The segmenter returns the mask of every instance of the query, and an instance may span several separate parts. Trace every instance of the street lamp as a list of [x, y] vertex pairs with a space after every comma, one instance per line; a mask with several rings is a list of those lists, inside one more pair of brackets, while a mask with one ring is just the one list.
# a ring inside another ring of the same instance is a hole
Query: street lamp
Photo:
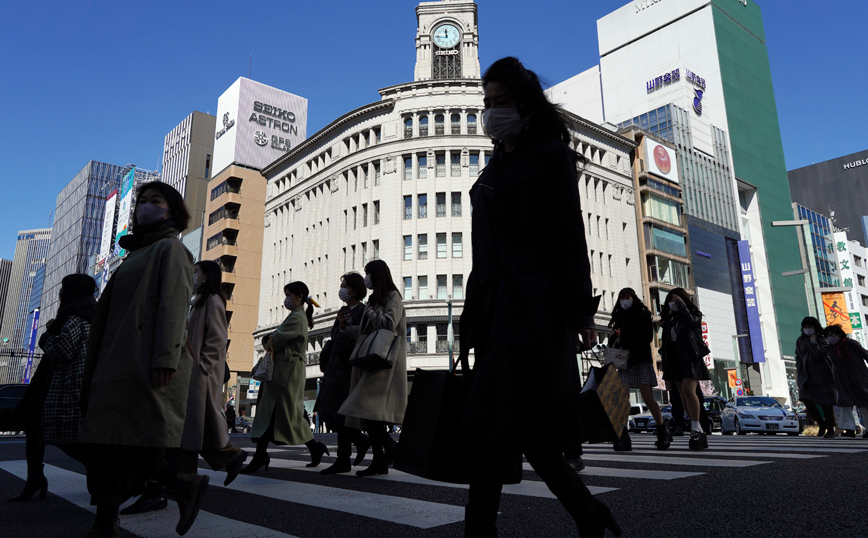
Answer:
[[781, 276], [793, 276], [801, 274], [804, 275], [805, 287], [808, 303], [809, 311], [819, 319], [821, 317], [816, 300], [816, 295], [813, 277], [810, 270], [810, 266], [805, 244], [805, 239], [809, 232], [807, 227], [810, 223], [805, 219], [798, 220], [776, 221], [771, 222], [771, 227], [797, 227], [798, 243], [802, 267], [800, 270], [784, 272]]

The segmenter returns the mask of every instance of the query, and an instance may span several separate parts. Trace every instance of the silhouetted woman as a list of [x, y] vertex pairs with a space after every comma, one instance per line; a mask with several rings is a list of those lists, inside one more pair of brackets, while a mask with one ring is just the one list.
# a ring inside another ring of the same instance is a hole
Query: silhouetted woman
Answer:
[[829, 345], [820, 322], [815, 317], [805, 317], [801, 324], [802, 330], [797, 340], [795, 353], [797, 370], [797, 383], [799, 390], [799, 399], [805, 404], [806, 412], [819, 426], [818, 437], [835, 438], [836, 419], [834, 413], [834, 407], [837, 403], [837, 393], [834, 367], [829, 354]]
[[368, 469], [357, 471], [357, 476], [385, 475], [394, 460], [397, 444], [388, 433], [387, 426], [402, 423], [406, 407], [408, 391], [406, 363], [406, 316], [402, 299], [393, 281], [388, 265], [381, 260], [374, 260], [365, 265], [364, 284], [372, 292], [359, 325], [348, 325], [347, 314], [340, 318], [345, 333], [356, 340], [354, 356], [365, 335], [375, 330], [384, 329], [394, 332], [397, 338], [390, 355], [392, 368], [368, 371], [353, 368], [349, 395], [337, 412], [347, 418], [347, 425], [359, 426], [359, 418], [365, 422], [373, 451], [373, 460]]
[[272, 379], [260, 385], [260, 395], [250, 437], [256, 444], [256, 451], [249, 465], [240, 471], [243, 475], [258, 471], [263, 465], [266, 471], [271, 460], [266, 450], [269, 442], [279, 445], [306, 445], [310, 452], [312, 461], [307, 467], [317, 467], [328, 450], [324, 444], [314, 440], [309, 424], [304, 417], [304, 389], [306, 381], [306, 355], [309, 329], [313, 328], [313, 316], [314, 306], [318, 306], [310, 296], [309, 288], [303, 282], [295, 281], [284, 286], [284, 307], [291, 312], [273, 333], [262, 338], [263, 346], [273, 351], [274, 365]]
[[81, 439], [87, 446], [87, 483], [92, 503], [97, 506], [96, 521], [89, 537], [118, 536], [117, 514], [119, 506], [149, 477], [169, 488], [178, 503], [181, 516], [175, 531], [184, 534], [195, 520], [201, 498], [207, 488], [208, 476], [180, 474], [162, 457], [166, 448], [180, 448], [193, 362], [187, 347], [187, 313], [192, 292], [193, 258], [177, 236], [187, 227], [190, 218], [182, 196], [168, 184], [157, 181], [140, 185], [136, 200], [133, 233], [120, 238], [120, 246], [130, 252], [108, 283], [99, 300], [90, 336], [82, 389], [82, 406], [85, 413]]
[[82, 274], [72, 274], [62, 278], [59, 309], [55, 318], [46, 324], [46, 330], [38, 343], [44, 354], [17, 412], [26, 418], [26, 442], [27, 478], [23, 491], [9, 501], [26, 501], [39, 490], [41, 499], [45, 498], [48, 484], [43, 472], [44, 445], [54, 445], [78, 461], [84, 463], [82, 447], [78, 440], [82, 421], [80, 402], [80, 389], [86, 353], [86, 345], [96, 307], [96, 282], [90, 276]]
[[[526, 69], [517, 59], [510, 57], [496, 61], [484, 75], [484, 128], [495, 144], [492, 158], [470, 191], [472, 206], [472, 272], [468, 281], [465, 306], [461, 317], [462, 355], [475, 348], [473, 380], [461, 427], [462, 439], [455, 447], [473, 460], [465, 522], [465, 537], [494, 537], [502, 484], [521, 480], [522, 453], [573, 518], [582, 538], [603, 536], [607, 527], [620, 536], [620, 529], [606, 505], [594, 498], [562, 453], [576, 446], [580, 433], [576, 418], [579, 413], [570, 367], [576, 360], [576, 343], [580, 334], [585, 350], [595, 344], [594, 317], [597, 303], [594, 298], [577, 181], [577, 154], [570, 149], [571, 137], [563, 116], [547, 99], [535, 73]], [[534, 405], [528, 405], [529, 395], [534, 395]]]
[[[700, 380], [709, 380], [710, 376], [704, 361], [706, 350], [700, 334], [702, 314], [692, 301], [688, 293], [682, 288], [675, 288], [667, 294], [661, 313], [663, 321], [661, 355], [664, 380], [675, 384], [691, 422], [691, 430], [688, 447], [697, 451], [707, 447], [707, 436], [702, 427], [700, 410], [703, 405], [697, 393], [697, 385]], [[676, 415], [673, 420], [680, 420]]]
[[[330, 350], [328, 358], [324, 362], [322, 353], [320, 367], [324, 373], [317, 402], [316, 410], [327, 426], [337, 432], [337, 459], [333, 465], [321, 471], [322, 474], [350, 473], [352, 465], [360, 465], [371, 443], [358, 428], [346, 425], [345, 417], [337, 412], [349, 395], [352, 373], [352, 367], [347, 364], [355, 347], [356, 339], [341, 330], [341, 324], [359, 326], [366, 307], [361, 302], [367, 295], [364, 279], [360, 274], [354, 272], [342, 275], [339, 296], [345, 304], [338, 313], [331, 331]], [[351, 463], [351, 443], [357, 446], [357, 454], [355, 460]]]
[[[849, 338], [840, 325], [831, 325], [825, 329], [827, 340], [831, 351], [830, 355], [837, 373], [836, 378], [838, 393], [838, 406], [842, 408], [842, 414], [841, 427], [844, 429], [841, 436], [856, 437], [856, 425], [852, 418], [854, 407], [858, 407], [862, 414], [863, 421], [868, 421], [868, 365], [868, 352], [856, 340]], [[868, 438], [868, 428], [863, 434], [863, 438]]]

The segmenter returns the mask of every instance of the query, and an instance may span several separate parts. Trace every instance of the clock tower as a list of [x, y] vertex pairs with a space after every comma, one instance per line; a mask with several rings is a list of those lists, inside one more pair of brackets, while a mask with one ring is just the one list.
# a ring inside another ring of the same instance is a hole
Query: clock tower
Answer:
[[473, 0], [441, 0], [432, 2], [422, 2], [416, 7], [417, 21], [415, 81], [459, 79], [479, 79], [481, 76], [478, 52], [477, 6]]

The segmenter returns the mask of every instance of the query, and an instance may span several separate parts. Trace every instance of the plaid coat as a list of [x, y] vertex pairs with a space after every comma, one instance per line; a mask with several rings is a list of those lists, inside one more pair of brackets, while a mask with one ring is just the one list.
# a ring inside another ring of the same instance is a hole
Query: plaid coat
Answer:
[[837, 405], [837, 394], [834, 367], [829, 357], [829, 344], [825, 337], [819, 336], [813, 342], [808, 336], [800, 335], [796, 343], [797, 382], [799, 389], [799, 398], [803, 400], [807, 399], [812, 401], [817, 405]]
[[62, 445], [76, 442], [81, 429], [82, 417], [80, 405], [80, 391], [86, 352], [86, 344], [90, 331], [90, 323], [81, 317], [73, 314], [67, 318], [59, 334], [47, 335], [41, 346], [44, 352], [43, 361], [52, 361], [53, 368], [42, 412], [42, 430], [45, 444], [54, 445]]

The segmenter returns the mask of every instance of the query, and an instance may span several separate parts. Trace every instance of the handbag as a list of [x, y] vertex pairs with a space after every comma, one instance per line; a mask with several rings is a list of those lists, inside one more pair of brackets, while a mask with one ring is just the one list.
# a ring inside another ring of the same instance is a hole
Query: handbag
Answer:
[[608, 347], [603, 352], [602, 365], [611, 364], [619, 371], [626, 371], [629, 367], [628, 363], [629, 359], [629, 350], [625, 349]]
[[[460, 354], [457, 362], [461, 364], [461, 373], [456, 373], [453, 367], [448, 372], [417, 369], [409, 396], [398, 444], [394, 465], [395, 469], [431, 480], [455, 484], [468, 484], [473, 471], [473, 459], [468, 456], [467, 452], [456, 447], [462, 437], [459, 430], [472, 383], [472, 376], [466, 355]], [[516, 465], [503, 467], [498, 479], [504, 484], [515, 484], [521, 481], [523, 470], [516, 459]]]
[[393, 366], [393, 351], [398, 341], [398, 336], [393, 330], [387, 329], [375, 329], [366, 335], [354, 351], [353, 355], [348, 362], [349, 365], [364, 371], [376, 371], [386, 369], [391, 369]]
[[323, 347], [320, 353], [319, 362], [319, 367], [321, 372], [325, 372], [332, 354], [333, 348], [333, 340], [329, 340]]
[[273, 347], [269, 338], [269, 342], [264, 355], [258, 360], [251, 373], [252, 378], [259, 381], [266, 382], [271, 381], [274, 369]]
[[613, 442], [617, 441], [627, 423], [629, 411], [629, 395], [615, 369], [612, 365], [607, 364], [602, 367], [592, 367], [587, 380], [580, 394], [583, 435], [584, 441], [594, 443]]
[[695, 355], [701, 360], [712, 352], [705, 343], [701, 334], [701, 329], [698, 327], [691, 330], [688, 337], [692, 346]]

